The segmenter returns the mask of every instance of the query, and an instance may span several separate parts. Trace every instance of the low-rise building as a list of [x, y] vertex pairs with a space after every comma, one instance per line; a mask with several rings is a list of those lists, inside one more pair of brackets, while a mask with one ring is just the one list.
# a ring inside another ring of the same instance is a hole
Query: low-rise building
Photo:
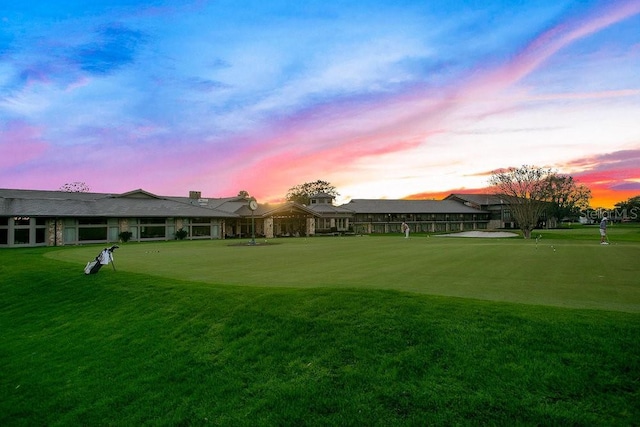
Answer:
[[412, 232], [423, 232], [427, 233], [450, 232], [473, 230], [487, 230], [489, 222], [489, 212], [468, 206], [453, 200], [398, 200], [376, 199], [354, 199], [344, 206], [354, 212], [352, 220], [354, 231], [359, 234], [386, 233], [401, 233], [401, 223], [406, 223]]
[[130, 233], [130, 239], [136, 241], [167, 240], [173, 239], [177, 230], [183, 229], [188, 231], [190, 236], [204, 238], [222, 238], [226, 220], [238, 218], [236, 214], [175, 201], [170, 198], [155, 195], [143, 190], [137, 190], [121, 194], [88, 193], [74, 192], [0, 189], [0, 246], [55, 246], [90, 243], [115, 242], [119, 241], [123, 232]]
[[413, 232], [432, 233], [499, 228], [506, 223], [494, 221], [496, 203], [474, 203], [471, 195], [452, 195], [444, 200], [411, 200], [355, 199], [337, 207], [331, 195], [321, 193], [311, 197], [308, 205], [292, 202], [277, 204], [252, 204], [253, 199], [243, 195], [225, 198], [204, 198], [195, 190], [185, 197], [158, 196], [141, 189], [119, 194], [7, 189], [0, 189], [0, 247], [53, 246], [117, 242], [123, 240], [138, 241], [173, 240], [181, 233], [191, 240], [262, 237], [267, 238], [328, 235], [400, 233], [401, 224], [405, 221]]

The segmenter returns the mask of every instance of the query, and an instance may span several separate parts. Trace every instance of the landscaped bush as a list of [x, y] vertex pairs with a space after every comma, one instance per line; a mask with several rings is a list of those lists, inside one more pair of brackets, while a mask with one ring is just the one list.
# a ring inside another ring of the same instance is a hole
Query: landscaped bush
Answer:
[[133, 235], [132, 232], [128, 231], [124, 231], [118, 234], [121, 241], [125, 243], [129, 241]]
[[175, 232], [175, 236], [177, 240], [184, 240], [188, 235], [188, 231], [182, 228]]

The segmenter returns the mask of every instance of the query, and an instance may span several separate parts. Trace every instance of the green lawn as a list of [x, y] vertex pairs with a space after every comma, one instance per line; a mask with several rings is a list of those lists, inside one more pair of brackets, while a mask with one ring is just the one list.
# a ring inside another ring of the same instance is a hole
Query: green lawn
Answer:
[[[617, 243], [607, 246], [600, 246], [597, 228], [584, 228], [533, 233], [541, 239], [524, 240], [520, 238], [486, 239], [415, 235], [408, 240], [399, 236], [325, 237], [264, 240], [259, 240], [257, 246], [237, 245], [248, 241], [204, 241], [122, 245], [114, 254], [117, 270], [147, 274], [168, 278], [228, 285], [306, 288], [330, 287], [335, 288], [391, 289], [416, 293], [568, 307], [640, 312], [639, 280], [640, 234], [637, 228], [613, 228], [610, 239]], [[51, 252], [48, 256], [82, 266], [101, 249], [91, 246]]]
[[611, 227], [611, 246], [598, 246], [597, 228], [544, 231], [539, 241], [413, 236], [408, 241], [399, 236], [280, 239], [256, 247], [230, 245], [231, 241], [172, 242], [152, 244], [123, 244], [115, 253], [116, 272], [109, 266], [92, 276], [82, 274], [83, 265], [100, 251], [100, 246], [0, 250], [0, 395], [0, 425], [238, 425], [242, 426], [299, 425], [395, 426], [408, 425], [636, 425], [640, 415], [640, 292], [637, 261], [640, 250], [640, 228]]

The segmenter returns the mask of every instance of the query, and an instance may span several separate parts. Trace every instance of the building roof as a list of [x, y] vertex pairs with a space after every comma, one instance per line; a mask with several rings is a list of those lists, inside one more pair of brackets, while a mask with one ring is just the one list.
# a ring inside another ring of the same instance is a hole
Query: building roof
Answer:
[[309, 196], [310, 199], [329, 199], [333, 200], [335, 197], [332, 195], [326, 192], [319, 192]]
[[336, 206], [330, 203], [317, 203], [307, 206], [292, 202], [277, 204], [260, 204], [254, 213], [248, 208], [249, 199], [240, 196], [224, 198], [199, 198], [159, 196], [140, 189], [120, 194], [34, 190], [0, 189], [0, 216], [95, 217], [178, 217], [191, 218], [195, 217], [234, 218], [251, 216], [264, 217], [293, 210], [315, 216], [326, 217], [359, 214], [453, 214], [487, 212], [479, 209], [506, 203], [500, 197], [489, 194], [451, 194], [444, 200], [422, 200], [354, 199], [345, 205]]
[[0, 189], [0, 215], [9, 216], [106, 217], [235, 217], [236, 215], [214, 209], [191, 205], [152, 194], [142, 190], [137, 190], [120, 194], [27, 190]]
[[506, 204], [505, 200], [499, 196], [494, 194], [478, 194], [456, 193], [452, 193], [443, 200], [456, 200], [462, 203], [468, 202], [469, 204], [477, 206], [484, 206], [499, 205]]
[[249, 200], [243, 197], [237, 196], [236, 197], [218, 198], [200, 198], [196, 199], [187, 197], [168, 197], [168, 199], [194, 206], [215, 210], [235, 216], [242, 213], [244, 207], [250, 213], [248, 206]]
[[256, 213], [258, 215], [264, 216], [281, 215], [295, 212], [302, 213], [313, 216], [317, 216], [319, 215], [315, 212], [308, 206], [292, 201], [282, 203], [278, 204], [270, 204], [260, 205]]
[[474, 213], [483, 212], [453, 200], [405, 200], [373, 199], [353, 199], [344, 206], [357, 214], [365, 213], [376, 214], [436, 214], [440, 213], [447, 214]]
[[48, 190], [36, 190], [14, 189], [0, 189], [0, 198], [40, 199], [53, 199], [76, 200], [94, 200], [98, 198], [112, 196], [115, 194], [109, 193], [77, 192], [54, 191]]
[[354, 211], [343, 206], [336, 206], [330, 203], [317, 203], [306, 206], [311, 210], [316, 213], [324, 216], [331, 215], [353, 215]]

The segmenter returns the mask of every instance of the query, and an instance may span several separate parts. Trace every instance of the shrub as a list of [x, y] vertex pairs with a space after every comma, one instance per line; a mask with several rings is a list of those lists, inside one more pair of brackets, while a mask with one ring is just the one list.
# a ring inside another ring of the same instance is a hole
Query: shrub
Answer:
[[124, 231], [120, 233], [118, 235], [121, 241], [126, 243], [127, 242], [131, 239], [132, 235], [132, 232], [128, 231]]
[[177, 240], [181, 240], [185, 239], [188, 235], [188, 231], [187, 231], [182, 228], [178, 230], [177, 230], [175, 234], [175, 236]]

